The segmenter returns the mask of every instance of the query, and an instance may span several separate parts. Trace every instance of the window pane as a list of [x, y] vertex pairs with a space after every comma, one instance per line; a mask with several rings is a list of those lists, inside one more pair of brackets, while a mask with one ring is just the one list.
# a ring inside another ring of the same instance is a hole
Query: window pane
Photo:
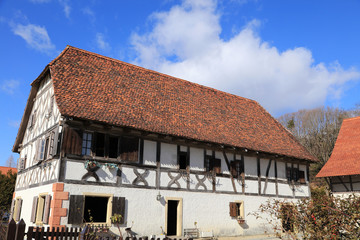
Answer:
[[138, 162], [138, 156], [139, 140], [138, 138], [122, 137], [120, 143], [120, 156], [121, 160], [126, 161]]
[[86, 196], [85, 199], [84, 214], [84, 218], [86, 222], [88, 222], [101, 223], [106, 222], [107, 209], [109, 198], [110, 197], [100, 197]]

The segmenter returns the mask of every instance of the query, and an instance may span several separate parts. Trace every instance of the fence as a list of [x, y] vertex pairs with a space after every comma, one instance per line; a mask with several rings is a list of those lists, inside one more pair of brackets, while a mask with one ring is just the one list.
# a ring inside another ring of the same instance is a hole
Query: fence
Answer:
[[[104, 226], [100, 226], [86, 225], [84, 229], [78, 228], [64, 228], [46, 227], [32, 227], [31, 225], [25, 233], [26, 225], [22, 218], [17, 225], [13, 218], [8, 225], [8, 227], [5, 240], [25, 240], [23, 239], [32, 240], [119, 240], [120, 237], [109, 234], [105, 231], [97, 231], [100, 229], [109, 229]], [[134, 237], [126, 237], [125, 240], [149, 240], [149, 237], [143, 237], [138, 238]], [[170, 238], [166, 237], [161, 239], [162, 240], [194, 240], [191, 238]], [[160, 240], [159, 238], [150, 238], [150, 240]]]

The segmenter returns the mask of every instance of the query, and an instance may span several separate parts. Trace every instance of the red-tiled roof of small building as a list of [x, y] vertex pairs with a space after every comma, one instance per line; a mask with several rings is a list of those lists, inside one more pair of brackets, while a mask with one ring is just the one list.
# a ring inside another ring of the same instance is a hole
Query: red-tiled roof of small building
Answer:
[[9, 172], [7, 171], [12, 171], [12, 173], [17, 173], [17, 169], [15, 168], [10, 167], [6, 167], [0, 166], [0, 173], [4, 175], [5, 175]]
[[316, 177], [346, 176], [347, 175], [360, 175], [360, 117], [353, 118], [345, 119], [343, 122], [340, 130], [332, 153], [329, 159], [317, 175]]
[[227, 93], [147, 69], [80, 49], [68, 46], [57, 58], [53, 60], [33, 84], [40, 80], [44, 72], [49, 68], [53, 83], [56, 102], [61, 114], [65, 116], [101, 122], [112, 125], [127, 127], [156, 133], [243, 148], [311, 161], [317, 161], [292, 135], [263, 108], [255, 101]]

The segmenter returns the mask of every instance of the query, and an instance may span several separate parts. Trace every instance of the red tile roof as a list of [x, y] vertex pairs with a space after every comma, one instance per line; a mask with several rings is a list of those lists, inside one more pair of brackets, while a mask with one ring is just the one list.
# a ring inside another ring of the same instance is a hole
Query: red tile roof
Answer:
[[4, 175], [5, 175], [9, 172], [7, 171], [12, 171], [13, 173], [17, 173], [17, 169], [15, 168], [10, 167], [6, 167], [0, 166], [0, 173]]
[[314, 157], [280, 124], [264, 109], [257, 102], [177, 78], [83, 50], [68, 46], [61, 54], [48, 65], [53, 82], [56, 102], [62, 115], [101, 122], [118, 126], [123, 126], [141, 130], [196, 140], [221, 144], [292, 157], [305, 160], [316, 161]]
[[332, 153], [329, 159], [317, 175], [316, 177], [344, 176], [347, 175], [356, 175], [360, 174], [360, 117], [354, 117], [356, 118], [345, 119], [343, 122], [339, 133]]

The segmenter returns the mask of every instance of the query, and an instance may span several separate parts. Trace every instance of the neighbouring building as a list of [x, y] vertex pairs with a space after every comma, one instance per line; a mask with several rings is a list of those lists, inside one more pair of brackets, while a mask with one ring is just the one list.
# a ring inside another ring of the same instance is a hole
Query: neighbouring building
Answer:
[[114, 213], [123, 215], [122, 227], [129, 227], [140, 236], [159, 234], [163, 231], [170, 235], [182, 236], [185, 230], [198, 227], [201, 232], [221, 236], [228, 236], [261, 234], [270, 229], [264, 222], [248, 215], [270, 198], [295, 199], [309, 196], [309, 164], [317, 160], [305, 150], [286, 129], [255, 101], [227, 93], [83, 50], [68, 46], [58, 57], [48, 64], [38, 78], [34, 80], [13, 149], [20, 154], [20, 163], [14, 198], [22, 203], [20, 216], [28, 225], [77, 226], [90, 222], [111, 224], [110, 218]]
[[330, 186], [330, 188], [333, 194], [338, 196], [351, 194], [360, 192], [360, 117], [344, 119], [341, 127], [332, 153], [329, 159], [319, 172], [316, 177], [326, 178]]

